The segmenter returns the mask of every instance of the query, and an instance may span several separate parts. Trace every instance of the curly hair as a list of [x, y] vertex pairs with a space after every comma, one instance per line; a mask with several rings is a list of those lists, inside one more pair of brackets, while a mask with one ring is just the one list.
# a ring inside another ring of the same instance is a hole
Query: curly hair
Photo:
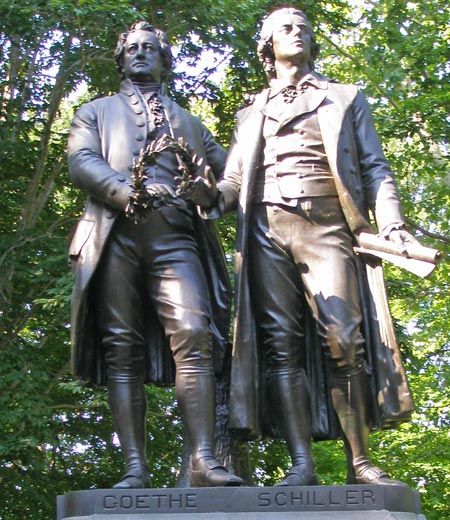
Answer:
[[273, 35], [273, 24], [278, 15], [283, 14], [297, 15], [303, 19], [311, 37], [311, 57], [308, 64], [312, 71], [314, 68], [314, 64], [319, 52], [319, 46], [316, 41], [315, 35], [312, 26], [304, 13], [298, 9], [290, 7], [284, 7], [274, 11], [264, 19], [260, 33], [257, 49], [257, 54], [269, 81], [276, 77], [275, 62], [275, 58], [272, 39]]
[[114, 52], [114, 58], [118, 72], [119, 72], [121, 79], [124, 79], [124, 70], [122, 64], [122, 58], [123, 56], [125, 43], [130, 33], [138, 31], [147, 31], [153, 33], [159, 41], [159, 49], [163, 67], [161, 79], [162, 82], [166, 82], [172, 67], [172, 53], [170, 44], [166, 33], [159, 29], [144, 21], [140, 21], [133, 24], [128, 31], [120, 34], [118, 40], [116, 48]]

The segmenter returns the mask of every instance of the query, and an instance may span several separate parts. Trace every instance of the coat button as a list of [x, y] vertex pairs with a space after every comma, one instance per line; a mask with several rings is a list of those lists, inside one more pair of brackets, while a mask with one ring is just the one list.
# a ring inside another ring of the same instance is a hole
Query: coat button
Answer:
[[138, 156], [139, 156], [140, 152], [140, 149], [136, 148], [132, 150], [133, 155]]
[[139, 141], [139, 142], [144, 140], [144, 136], [140, 134], [141, 135], [136, 135], [136, 140]]

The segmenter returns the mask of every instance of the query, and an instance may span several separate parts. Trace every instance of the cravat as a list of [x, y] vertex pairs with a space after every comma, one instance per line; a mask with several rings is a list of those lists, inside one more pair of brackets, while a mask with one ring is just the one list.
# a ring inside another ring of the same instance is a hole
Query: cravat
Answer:
[[304, 93], [308, 88], [308, 83], [303, 83], [297, 88], [293, 85], [289, 85], [282, 89], [280, 92], [283, 98], [284, 102], [289, 104], [293, 102], [297, 97], [298, 96]]

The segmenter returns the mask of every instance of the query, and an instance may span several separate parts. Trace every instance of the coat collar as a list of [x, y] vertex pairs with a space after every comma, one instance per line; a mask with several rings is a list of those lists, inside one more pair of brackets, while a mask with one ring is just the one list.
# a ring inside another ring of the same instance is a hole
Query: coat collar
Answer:
[[[296, 86], [297, 90], [299, 90], [305, 85], [310, 85], [318, 89], [328, 90], [328, 81], [324, 78], [313, 72], [310, 72], [303, 77]], [[270, 87], [269, 98], [272, 98], [279, 94], [284, 87], [291, 85], [289, 81], [283, 80], [273, 79], [270, 83]]]
[[[169, 125], [169, 130], [172, 137], [176, 139], [183, 135], [183, 121], [181, 115], [181, 111], [176, 103], [166, 96], [160, 94], [161, 101], [164, 109], [165, 115]], [[151, 118], [148, 112], [148, 105], [143, 94], [137, 86], [132, 83], [129, 79], [124, 79], [120, 85], [120, 93], [128, 97], [132, 106], [135, 107], [135, 112], [138, 113], [138, 111], [145, 113], [146, 117], [147, 125], [151, 125]], [[153, 130], [149, 126], [148, 131]]]
[[[121, 81], [120, 86], [120, 93], [125, 94], [130, 96], [138, 92], [142, 95], [142, 93], [138, 85], [139, 84], [134, 84], [131, 80], [127, 79]], [[149, 85], [148, 92], [144, 92], [144, 97], [151, 93], [158, 93], [158, 86], [161, 90], [161, 84], [155, 84], [157, 83]]]
[[[322, 103], [327, 96], [328, 86], [328, 82], [320, 76], [311, 72], [304, 77], [296, 87], [299, 92], [298, 96], [292, 103], [288, 104], [277, 98], [285, 87], [290, 83], [282, 80], [272, 80], [268, 96], [268, 102], [262, 109], [263, 115], [277, 122], [277, 131], [294, 119], [305, 114], [315, 111]], [[310, 86], [306, 93], [302, 93], [303, 88]]]

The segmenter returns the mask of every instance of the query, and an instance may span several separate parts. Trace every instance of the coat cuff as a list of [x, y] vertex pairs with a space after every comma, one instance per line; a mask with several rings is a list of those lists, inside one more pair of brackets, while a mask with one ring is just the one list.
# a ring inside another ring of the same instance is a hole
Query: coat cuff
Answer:
[[391, 232], [391, 231], [404, 229], [404, 223], [400, 222], [396, 222], [389, 225], [385, 227], [381, 230], [380, 235], [384, 238], [388, 238]]
[[224, 207], [225, 203], [223, 193], [218, 189], [218, 195], [215, 204], [211, 208], [205, 209], [197, 205], [197, 210], [200, 216], [204, 219], [208, 219], [212, 220], [221, 218], [224, 214]]
[[109, 188], [108, 191], [105, 202], [110, 206], [117, 209], [124, 210], [127, 206], [128, 202], [128, 198], [131, 190], [126, 181], [128, 179], [124, 176], [118, 176]]

